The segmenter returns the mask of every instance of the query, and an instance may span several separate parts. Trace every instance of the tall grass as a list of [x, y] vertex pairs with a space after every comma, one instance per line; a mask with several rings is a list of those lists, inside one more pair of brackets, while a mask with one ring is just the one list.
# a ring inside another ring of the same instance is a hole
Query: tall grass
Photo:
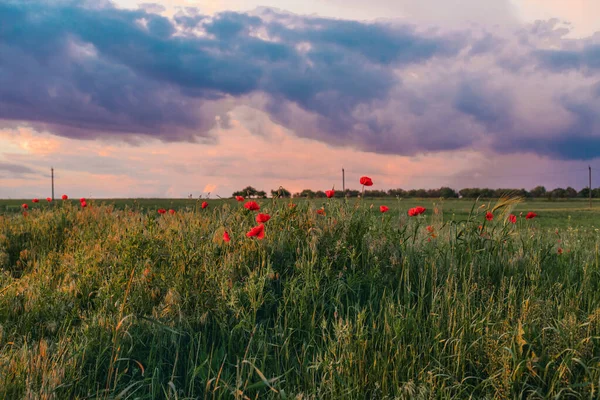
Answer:
[[[489, 207], [497, 217], [491, 222], [484, 219], [486, 208], [475, 208], [460, 221], [445, 220], [442, 203], [420, 217], [381, 214], [367, 203], [333, 200], [324, 202], [326, 216], [316, 214], [314, 203], [302, 202], [291, 208], [286, 200], [262, 201], [262, 212], [271, 213], [262, 242], [244, 235], [255, 224], [255, 214], [235, 205], [160, 215], [132, 209], [119, 210], [93, 204], [82, 210], [69, 203], [0, 219], [0, 398], [109, 398], [296, 399], [563, 398], [598, 398], [600, 394], [600, 296], [599, 233], [593, 229], [541, 229], [535, 220], [507, 223], [506, 218], [515, 203], [513, 198]], [[230, 232], [231, 243], [222, 242], [223, 230]]]

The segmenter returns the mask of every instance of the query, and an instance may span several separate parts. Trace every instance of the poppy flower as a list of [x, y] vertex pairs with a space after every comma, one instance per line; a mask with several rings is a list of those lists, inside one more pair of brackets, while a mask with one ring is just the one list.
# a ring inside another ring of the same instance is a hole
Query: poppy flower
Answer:
[[23, 211], [23, 216], [26, 217], [28, 216], [28, 212], [27, 211]]
[[169, 209], [169, 213], [172, 215], [173, 215], [177, 212], [173, 209]]
[[245, 200], [243, 196], [235, 196], [235, 199], [239, 202], [241, 202]]
[[33, 201], [31, 202], [35, 203], [39, 203], [39, 199], [35, 198], [31, 200]]
[[22, 208], [26, 210], [27, 210], [29, 206], [27, 205], [29, 204], [24, 203], [23, 205], [22, 203]]
[[230, 240], [231, 240], [229, 235], [227, 231], [224, 231], [223, 237], [223, 241], [226, 242], [230, 242]]
[[412, 208], [408, 210], [408, 215], [412, 217], [413, 216], [417, 216], [423, 214], [426, 210], [426, 208], [419, 206], [418, 207]]
[[525, 218], [528, 220], [537, 217], [537, 214], [533, 212], [528, 212]]
[[265, 235], [264, 232], [264, 225], [262, 224], [257, 225], [259, 226], [254, 227], [248, 232], [246, 234], [247, 237], [257, 237], [257, 239], [263, 239]]
[[68, 196], [65, 194], [62, 195], [62, 200], [68, 200]]
[[380, 212], [382, 213], [384, 213], [390, 210], [389, 209], [387, 206], [383, 205], [380, 206]]
[[559, 247], [557, 251], [557, 252], [559, 255], [563, 253], [563, 249]]
[[160, 209], [158, 209], [157, 212], [162, 215], [163, 214], [167, 213], [166, 212], [166, 210], [162, 208]]
[[360, 184], [364, 186], [372, 186], [373, 184], [373, 182], [371, 178], [366, 176], [364, 176], [360, 178]]
[[434, 227], [430, 225], [426, 227], [426, 229], [429, 233], [433, 233], [434, 231]]
[[80, 197], [80, 201], [79, 199], [80, 203], [86, 202], [86, 199], [82, 197], [81, 199]]
[[258, 223], [262, 223], [266, 222], [271, 218], [270, 215], [266, 214], [259, 213], [256, 217], [257, 224]]
[[52, 198], [48, 197], [46, 198], [47, 202], [52, 202]]
[[293, 203], [289, 203], [289, 208], [294, 209], [297, 205]]
[[208, 207], [208, 204], [205, 200], [203, 203], [202, 201], [201, 208], [204, 209]]
[[492, 212], [487, 211], [489, 212], [486, 212], [486, 216], [485, 217], [487, 221], [492, 221], [494, 217], [492, 213]]
[[333, 190], [326, 190], [325, 193], [327, 198], [331, 198], [334, 197], [335, 193], [336, 192], [332, 189]]
[[83, 201], [81, 201], [80, 204], [82, 208], [84, 208], [88, 205], [87, 204], [85, 200]]
[[249, 210], [254, 211], [260, 210], [260, 206], [255, 202], [253, 201], [249, 201], [244, 204], [244, 207]]
[[322, 208], [316, 210], [317, 214], [322, 215], [326, 215], [325, 210]]
[[515, 224], [517, 221], [517, 217], [515, 215], [511, 214], [510, 214], [508, 218], [511, 223]]

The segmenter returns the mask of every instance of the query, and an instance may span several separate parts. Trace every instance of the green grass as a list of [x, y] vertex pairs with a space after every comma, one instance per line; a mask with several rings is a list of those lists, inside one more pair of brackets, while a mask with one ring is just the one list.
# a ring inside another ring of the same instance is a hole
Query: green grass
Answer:
[[[195, 200], [151, 200], [91, 202], [84, 211], [74, 202], [37, 205], [26, 217], [17, 212], [21, 202], [2, 201], [0, 225], [0, 398], [179, 398], [417, 399], [510, 398], [599, 398], [600, 382], [600, 284], [598, 209], [586, 210], [586, 202], [531, 202], [498, 208], [491, 223], [483, 218], [488, 206], [460, 200], [433, 203], [426, 200], [303, 201], [275, 200], [260, 200], [262, 211], [270, 214], [264, 241], [244, 236], [255, 223], [255, 214], [233, 201], [214, 200], [202, 211]], [[504, 216], [534, 210], [540, 217], [509, 224]], [[409, 218], [405, 211], [416, 204], [429, 208], [424, 216]], [[159, 207], [176, 208], [178, 214], [159, 216], [154, 210]], [[231, 234], [231, 243], [222, 242], [224, 228]], [[391, 211], [382, 215], [377, 209], [384, 202]], [[317, 215], [316, 209], [324, 204], [326, 216]]]
[[[539, 214], [538, 222], [540, 226], [560, 228], [573, 227], [600, 227], [600, 199], [593, 199], [593, 209], [589, 208], [588, 199], [568, 199], [562, 200], [530, 199], [518, 205], [514, 211], [518, 216], [522, 211], [524, 216], [528, 211], [534, 211]], [[467, 217], [474, 203], [473, 199], [452, 199], [448, 200], [434, 199], [397, 199], [393, 198], [383, 199], [367, 199], [363, 203], [378, 209], [380, 205], [384, 204], [390, 207], [389, 213], [393, 215], [405, 214], [408, 209], [420, 205], [431, 209], [437, 207], [443, 210], [446, 219], [462, 219]], [[98, 205], [108, 205], [120, 210], [127, 208], [143, 212], [154, 212], [160, 208], [172, 208], [178, 211], [193, 210], [200, 208], [200, 203], [207, 200], [210, 208], [219, 207], [223, 204], [235, 205], [236, 201], [232, 199], [162, 199], [151, 199], [99, 199], [90, 201]], [[0, 215], [20, 212], [22, 203], [28, 203], [30, 207], [35, 208], [46, 209], [50, 207], [43, 198], [36, 206], [30, 200], [18, 199], [16, 200], [0, 200]], [[290, 199], [296, 203], [302, 203], [309, 202], [314, 208], [328, 203], [327, 199]], [[486, 204], [494, 204], [497, 199], [485, 199], [478, 201], [477, 205]], [[78, 205], [78, 198], [67, 201], [74, 205]], [[63, 200], [56, 200], [52, 206], [58, 206]], [[352, 204], [361, 200], [355, 199], [347, 200]]]

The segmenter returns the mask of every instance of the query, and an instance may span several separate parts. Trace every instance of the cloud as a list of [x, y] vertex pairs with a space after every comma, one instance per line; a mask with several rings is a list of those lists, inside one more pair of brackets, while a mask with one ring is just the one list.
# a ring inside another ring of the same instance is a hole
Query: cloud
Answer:
[[31, 174], [36, 174], [37, 172], [31, 168], [23, 165], [16, 164], [4, 162], [0, 162], [0, 174], [4, 174], [9, 175], [13, 177], [16, 177]]
[[165, 10], [148, 4], [137, 10], [116, 9], [109, 3], [94, 3], [93, 8], [76, 2], [11, 1], [0, 4], [0, 120], [7, 124], [22, 123], [66, 137], [83, 139], [102, 138], [139, 143], [150, 137], [167, 142], [190, 141], [217, 143], [216, 129], [231, 129], [232, 112], [248, 106], [297, 135], [337, 146], [384, 154], [413, 155], [423, 153], [475, 149], [502, 153], [530, 153], [561, 159], [588, 159], [594, 157], [600, 135], [598, 97], [600, 77], [600, 48], [595, 38], [565, 39], [567, 31], [554, 20], [517, 27], [506, 1], [497, 7], [507, 26], [430, 29], [396, 21], [364, 22], [291, 14], [264, 8], [250, 12], [223, 12], [208, 16], [187, 7], [170, 19], [158, 14]]

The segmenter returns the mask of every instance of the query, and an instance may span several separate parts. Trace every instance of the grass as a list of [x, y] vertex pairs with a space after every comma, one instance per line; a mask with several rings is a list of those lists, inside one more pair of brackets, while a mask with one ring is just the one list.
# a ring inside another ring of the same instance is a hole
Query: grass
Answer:
[[[391, 212], [382, 215], [377, 208], [381, 201], [294, 201], [298, 206], [290, 207], [287, 199], [258, 201], [272, 219], [265, 223], [266, 237], [261, 241], [244, 235], [255, 224], [254, 213], [231, 201], [212, 201], [204, 211], [191, 200], [138, 201], [134, 204], [92, 202], [84, 211], [74, 202], [37, 205], [25, 218], [5, 202], [0, 229], [0, 398], [174, 398], [421, 399], [504, 398], [599, 398], [600, 382], [600, 233], [594, 226], [598, 210], [585, 210], [585, 202], [505, 204], [494, 211], [495, 219], [487, 222], [483, 215], [496, 204], [450, 201], [436, 204], [417, 202], [429, 208], [425, 215], [409, 218], [406, 209], [417, 204], [415, 200], [385, 201]], [[537, 211], [539, 218], [506, 223], [506, 214]], [[161, 207], [178, 209], [175, 215], [146, 212]], [[222, 241], [225, 228], [233, 239], [228, 244]], [[324, 204], [326, 216], [315, 213]]]

